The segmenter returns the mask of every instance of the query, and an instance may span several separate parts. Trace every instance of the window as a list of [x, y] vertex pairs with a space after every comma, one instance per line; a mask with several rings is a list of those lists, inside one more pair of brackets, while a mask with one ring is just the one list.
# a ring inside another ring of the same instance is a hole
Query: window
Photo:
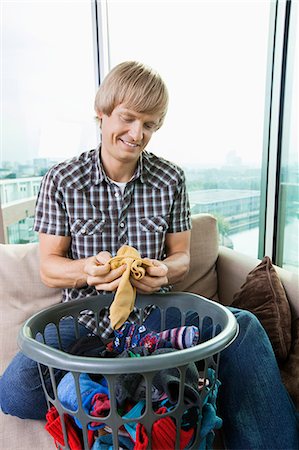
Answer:
[[[49, 0], [17, 1], [2, 3], [2, 101], [0, 165], [0, 240], [6, 242], [24, 242], [36, 239], [31, 227], [35, 201], [42, 176], [53, 163], [95, 147], [99, 139], [94, 118], [93, 104], [99, 72], [103, 75], [121, 61], [132, 59], [140, 60], [156, 68], [164, 78], [170, 91], [170, 104], [165, 123], [151, 141], [148, 149], [175, 162], [185, 169], [192, 213], [209, 212], [217, 215], [222, 244], [253, 256], [271, 255], [275, 263], [291, 270], [298, 271], [298, 197], [299, 176], [298, 159], [298, 51], [295, 46], [298, 29], [298, 2], [289, 0], [257, 2], [172, 0], [95, 0], [54, 2]], [[289, 35], [285, 23], [289, 18]]]
[[[127, 0], [120, 1], [107, 0], [108, 33], [111, 68], [123, 60], [135, 59], [145, 62], [158, 70], [165, 80], [170, 92], [170, 104], [165, 123], [149, 144], [149, 149], [155, 153], [180, 164], [185, 170], [191, 203], [192, 213], [209, 212], [217, 216], [220, 224], [221, 242], [228, 246], [256, 257], [258, 253], [261, 178], [265, 92], [267, 65], [268, 38], [271, 2], [199, 1], [162, 1], [156, 2], [144, 0], [137, 2]], [[125, 27], [124, 33], [123, 23], [135, 25]]]
[[[26, 241], [26, 235], [23, 231], [30, 221], [25, 214], [25, 208], [29, 215], [33, 214], [36, 194], [42, 175], [56, 162], [76, 155], [95, 146], [98, 141], [94, 116], [93, 105], [96, 88], [96, 74], [94, 60], [94, 46], [92, 20], [92, 6], [90, 2], [55, 2], [42, 0], [38, 2], [34, 1], [24, 1], [5, 2], [1, 5], [2, 11], [2, 125], [2, 131], [0, 155], [0, 190], [6, 242], [16, 241], [18, 234], [22, 242]], [[31, 197], [31, 206], [25, 201]], [[34, 182], [38, 176], [38, 187]], [[26, 177], [26, 183], [19, 182]], [[31, 234], [27, 241], [32, 241]]]
[[281, 167], [279, 179], [278, 213], [276, 255], [277, 263], [281, 266], [297, 273], [299, 265], [299, 177], [298, 154], [298, 78], [298, 38], [296, 39], [296, 29], [299, 30], [299, 17], [298, 10], [293, 4], [290, 13], [290, 20], [288, 56], [286, 70], [287, 81], [284, 102], [284, 116], [281, 147]]

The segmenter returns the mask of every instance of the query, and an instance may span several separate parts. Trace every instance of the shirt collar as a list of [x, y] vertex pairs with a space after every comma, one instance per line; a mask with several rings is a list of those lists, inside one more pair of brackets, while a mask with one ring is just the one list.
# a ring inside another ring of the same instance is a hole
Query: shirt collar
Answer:
[[140, 178], [142, 182], [150, 185], [154, 188], [160, 188], [161, 186], [161, 180], [159, 176], [157, 176], [156, 171], [155, 163], [152, 160], [151, 156], [153, 156], [152, 154], [146, 151], [144, 151], [141, 156], [141, 160], [140, 169], [141, 171]]
[[102, 165], [100, 157], [101, 149], [101, 145], [100, 143], [96, 149], [96, 150], [94, 158], [94, 166], [95, 170], [91, 173], [93, 173], [93, 180], [94, 184], [98, 184], [102, 182], [104, 179], [108, 182], [107, 176]]
[[[110, 181], [104, 169], [103, 165], [101, 161], [101, 145], [100, 143], [96, 149], [94, 160], [94, 165], [95, 169], [93, 173], [93, 180], [95, 184], [99, 184], [100, 183], [104, 180], [110, 185]], [[146, 182], [147, 176], [146, 171], [144, 165], [143, 157], [143, 153], [142, 153], [139, 158], [135, 172], [131, 180], [129, 181], [134, 181], [138, 179], [139, 178], [142, 183]]]
[[[155, 188], [161, 189], [161, 185], [166, 184], [160, 170], [157, 174], [156, 159], [153, 154], [143, 151], [139, 158], [135, 172], [130, 182], [133, 182], [139, 179], [141, 183], [145, 183]], [[85, 171], [79, 180], [75, 180], [72, 184], [75, 189], [83, 189], [90, 188], [90, 182], [94, 185], [101, 184], [104, 180], [108, 185], [111, 184], [101, 162], [101, 144], [92, 152], [92, 158], [88, 167], [85, 167]]]

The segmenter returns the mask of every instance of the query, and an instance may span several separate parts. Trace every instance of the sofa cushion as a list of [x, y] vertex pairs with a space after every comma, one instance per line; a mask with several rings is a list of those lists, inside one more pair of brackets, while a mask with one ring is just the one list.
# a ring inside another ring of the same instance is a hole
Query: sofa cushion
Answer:
[[292, 343], [290, 352], [287, 359], [281, 367], [281, 371], [282, 379], [296, 407], [297, 411], [299, 411], [299, 317], [293, 321], [292, 328]]
[[200, 214], [192, 216], [191, 247], [191, 255], [190, 270], [188, 274], [182, 282], [178, 283], [174, 286], [174, 291], [183, 291], [198, 294], [211, 299], [217, 299], [217, 282], [216, 263], [218, 256], [218, 235], [217, 222], [216, 218], [209, 214]]
[[34, 420], [26, 420], [4, 414], [0, 411], [0, 450], [55, 450], [56, 447], [53, 438], [44, 430], [46, 421]]
[[232, 306], [250, 311], [256, 315], [264, 327], [272, 344], [276, 357], [279, 362], [284, 361], [287, 357], [291, 344], [291, 313], [289, 304], [284, 289], [277, 273], [269, 257], [265, 256], [261, 262], [248, 274], [245, 282], [234, 296]]
[[19, 330], [24, 322], [34, 313], [61, 301], [61, 290], [48, 288], [41, 282], [39, 274], [39, 262], [38, 243], [31, 244], [0, 244], [0, 251], [1, 279], [0, 287], [1, 317], [0, 325], [1, 345], [1, 359], [0, 374], [5, 369], [12, 358], [18, 350], [17, 343], [17, 337]]

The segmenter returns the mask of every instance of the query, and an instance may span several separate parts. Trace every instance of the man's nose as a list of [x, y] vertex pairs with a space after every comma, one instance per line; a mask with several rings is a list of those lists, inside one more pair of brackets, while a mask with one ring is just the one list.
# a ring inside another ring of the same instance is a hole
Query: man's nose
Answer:
[[143, 125], [142, 123], [138, 121], [133, 121], [130, 127], [129, 134], [131, 138], [135, 141], [141, 141], [143, 137]]

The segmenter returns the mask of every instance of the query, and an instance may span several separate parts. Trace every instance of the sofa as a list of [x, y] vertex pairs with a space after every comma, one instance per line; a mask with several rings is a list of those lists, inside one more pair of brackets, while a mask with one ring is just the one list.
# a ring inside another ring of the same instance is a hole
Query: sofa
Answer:
[[[39, 276], [39, 252], [37, 242], [27, 244], [0, 244], [1, 279], [0, 284], [1, 318], [0, 324], [1, 346], [1, 375], [17, 351], [17, 336], [20, 328], [26, 319], [36, 312], [60, 302], [60, 290], [46, 287], [42, 283]], [[262, 262], [260, 261], [219, 245], [217, 222], [213, 216], [208, 214], [200, 214], [192, 217], [191, 256], [191, 268], [183, 282], [175, 286], [175, 290], [193, 292], [229, 306], [246, 281], [248, 274]], [[53, 440], [44, 429], [44, 421], [23, 420], [0, 413], [0, 450], [19, 450], [49, 450], [55, 448]], [[282, 284], [290, 310], [290, 319], [292, 324], [298, 323], [299, 313], [298, 279], [295, 274], [274, 266], [273, 270], [277, 273]], [[288, 344], [288, 353], [293, 349], [296, 336], [292, 328], [291, 340]], [[284, 360], [288, 364], [288, 354]], [[299, 364], [295, 363], [296, 371]]]

